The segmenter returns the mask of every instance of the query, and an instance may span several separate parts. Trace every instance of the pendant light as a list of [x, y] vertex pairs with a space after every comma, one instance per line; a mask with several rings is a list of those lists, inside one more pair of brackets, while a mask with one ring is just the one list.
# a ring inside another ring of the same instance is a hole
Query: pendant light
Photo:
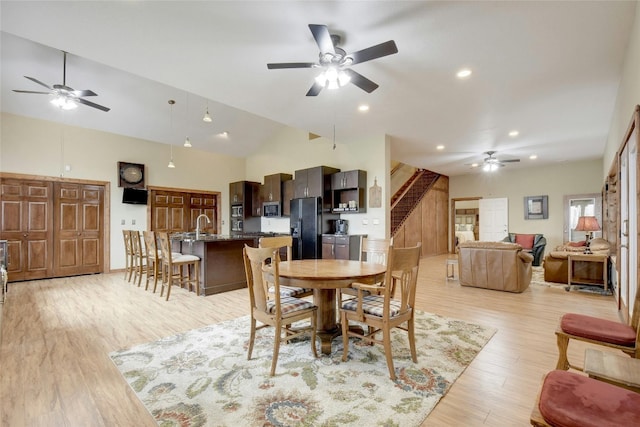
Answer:
[[[169, 100], [168, 102], [170, 106], [170, 125], [171, 135], [172, 133], [173, 128], [172, 121], [172, 117], [173, 113], [172, 112], [173, 106], [176, 102], [173, 100]], [[173, 144], [170, 143], [170, 160], [167, 166], [169, 168], [175, 168], [175, 165], [173, 161], [173, 154], [172, 150]]]
[[202, 120], [207, 123], [211, 123], [212, 121], [212, 119], [209, 113], [208, 108], [208, 100], [207, 102], [206, 111], [204, 116]]
[[[187, 127], [187, 131], [188, 131], [189, 111], [189, 97], [187, 93], [186, 104], [186, 115]], [[190, 141], [189, 136], [187, 135], [184, 142], [183, 146], [188, 148], [192, 147], [192, 145]]]

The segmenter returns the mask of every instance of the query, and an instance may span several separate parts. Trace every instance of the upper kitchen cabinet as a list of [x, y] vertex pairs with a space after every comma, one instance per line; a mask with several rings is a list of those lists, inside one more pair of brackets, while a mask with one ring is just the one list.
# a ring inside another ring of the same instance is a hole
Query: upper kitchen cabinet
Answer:
[[362, 213], [366, 212], [366, 200], [365, 200], [367, 180], [367, 172], [362, 170], [353, 170], [349, 171], [334, 173], [331, 178], [332, 186], [332, 212], [338, 212]]
[[282, 216], [290, 216], [291, 207], [290, 206], [290, 202], [294, 197], [294, 179], [289, 179], [291, 180], [284, 181], [282, 187]]
[[248, 221], [253, 217], [260, 217], [262, 209], [259, 200], [260, 198], [259, 193], [261, 184], [257, 182], [245, 181], [233, 182], [229, 184], [230, 212], [230, 223], [232, 234], [244, 232], [252, 232], [259, 231], [259, 220], [255, 221]]
[[280, 202], [284, 201], [283, 196], [283, 185], [284, 181], [290, 180], [294, 177], [290, 174], [277, 173], [279, 174], [268, 175], [264, 177], [264, 184], [261, 188], [261, 198], [263, 202]]
[[367, 183], [367, 172], [362, 170], [350, 170], [352, 171], [347, 171], [335, 173], [332, 176], [332, 190], [340, 190], [361, 188], [365, 188]]
[[324, 166], [317, 167], [295, 171], [294, 192], [294, 198], [313, 197], [323, 197], [323, 203], [331, 202], [331, 175], [340, 171], [340, 169]]

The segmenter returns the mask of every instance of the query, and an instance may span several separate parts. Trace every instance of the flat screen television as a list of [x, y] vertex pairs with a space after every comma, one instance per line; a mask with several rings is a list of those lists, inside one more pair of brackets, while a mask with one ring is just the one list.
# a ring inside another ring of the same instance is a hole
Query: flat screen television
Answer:
[[139, 204], [146, 205], [147, 203], [148, 194], [147, 190], [142, 189], [128, 188], [125, 187], [123, 190], [123, 194], [122, 203], [129, 204]]

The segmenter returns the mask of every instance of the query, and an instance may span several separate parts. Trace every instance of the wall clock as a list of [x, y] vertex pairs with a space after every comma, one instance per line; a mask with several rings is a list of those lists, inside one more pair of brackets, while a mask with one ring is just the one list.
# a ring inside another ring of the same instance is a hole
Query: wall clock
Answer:
[[118, 162], [118, 166], [119, 184], [120, 187], [135, 188], [144, 188], [145, 185], [144, 180], [144, 164], [131, 163], [125, 162]]

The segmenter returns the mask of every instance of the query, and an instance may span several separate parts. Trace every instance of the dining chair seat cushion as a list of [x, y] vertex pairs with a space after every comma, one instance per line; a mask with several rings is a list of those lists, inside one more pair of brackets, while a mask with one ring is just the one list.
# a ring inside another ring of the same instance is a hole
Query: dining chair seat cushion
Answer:
[[[313, 291], [308, 288], [294, 287], [284, 286], [279, 286], [281, 297], [295, 297], [299, 295], [306, 294]], [[269, 293], [273, 294], [276, 290], [272, 287], [269, 288]]]
[[[362, 309], [364, 313], [380, 317], [383, 316], [384, 297], [377, 295], [369, 295], [362, 298]], [[357, 311], [358, 299], [350, 299], [343, 302], [342, 307], [344, 310]], [[389, 313], [390, 317], [397, 316], [400, 312], [401, 305], [399, 301], [391, 300], [390, 303], [390, 309]]]
[[[297, 311], [308, 309], [315, 307], [313, 303], [309, 301], [302, 299], [291, 297], [281, 297], [280, 300], [281, 311], [282, 315], [288, 314]], [[276, 305], [275, 300], [269, 300], [267, 303], [267, 309], [269, 313], [274, 314], [276, 310]]]
[[[172, 253], [172, 263], [184, 263], [198, 261], [201, 259], [198, 256], [186, 254], [176, 254]], [[173, 255], [178, 255], [176, 256]]]
[[546, 375], [540, 394], [539, 403], [539, 410], [545, 421], [553, 426], [564, 427], [634, 426], [640, 425], [640, 394], [635, 392], [600, 381], [572, 372], [561, 370], [553, 370]]
[[562, 316], [560, 323], [560, 328], [565, 333], [589, 339], [618, 345], [634, 347], [636, 340], [636, 331], [631, 327], [622, 323], [580, 314], [568, 313]]

